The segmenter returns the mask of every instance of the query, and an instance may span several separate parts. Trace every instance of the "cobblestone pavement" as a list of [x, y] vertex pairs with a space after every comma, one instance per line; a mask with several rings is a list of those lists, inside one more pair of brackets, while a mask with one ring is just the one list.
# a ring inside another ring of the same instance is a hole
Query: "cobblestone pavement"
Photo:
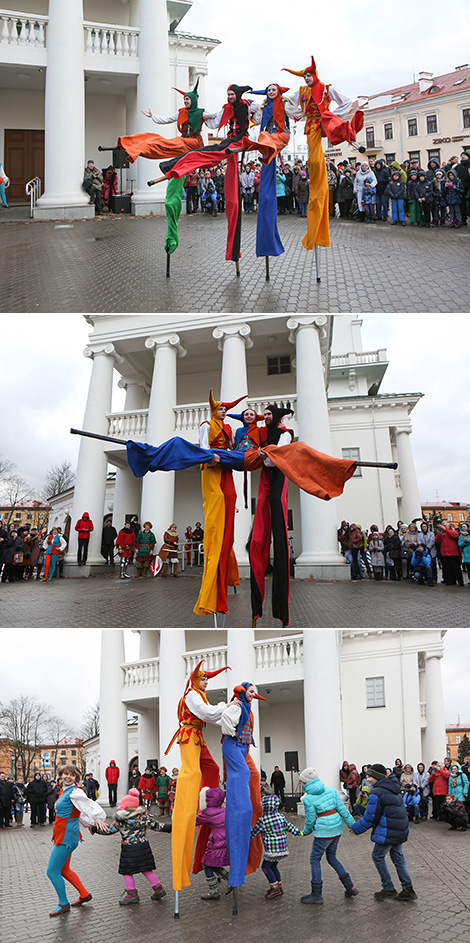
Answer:
[[[281, 868], [285, 896], [268, 902], [263, 898], [268, 885], [261, 871], [249, 876], [239, 895], [239, 915], [233, 918], [231, 897], [222, 896], [218, 902], [206, 903], [199, 896], [207, 891], [203, 875], [192, 876], [192, 886], [180, 893], [180, 920], [173, 919], [174, 895], [172, 890], [170, 836], [148, 832], [156, 863], [156, 873], [168, 891], [165, 900], [152, 903], [147, 879], [136, 875], [140, 904], [121, 908], [117, 902], [125, 886], [117, 871], [121, 843], [117, 835], [105, 838], [84, 833], [84, 844], [73, 853], [72, 865], [93, 895], [92, 902], [53, 920], [47, 915], [56, 903], [55, 893], [45, 874], [50, 848], [51, 826], [0, 831], [0, 865], [3, 885], [0, 913], [2, 943], [104, 943], [154, 943], [157, 939], [172, 943], [204, 943], [212, 938], [224, 943], [280, 943], [293, 938], [300, 943], [339, 943], [369, 940], [379, 943], [429, 943], [438, 939], [452, 939], [453, 943], [469, 943], [468, 919], [470, 904], [470, 833], [449, 832], [446, 824], [429, 821], [411, 827], [410, 838], [403, 848], [419, 900], [409, 903], [375, 901], [372, 894], [381, 887], [371, 856], [370, 833], [354, 837], [348, 830], [341, 839], [338, 855], [360, 890], [358, 897], [345, 900], [342, 887], [332, 869], [323, 863], [323, 906], [301, 905], [299, 897], [310, 891], [309, 857], [312, 839], [289, 836], [290, 856]], [[304, 819], [289, 815], [289, 819], [301, 827]], [[73, 889], [69, 900], [77, 899]]]
[[[144, 628], [177, 627], [194, 628], [213, 625], [212, 618], [201, 619], [192, 612], [200, 587], [200, 576], [186, 576], [178, 580], [155, 579], [120, 581], [118, 575], [105, 577], [57, 579], [47, 583], [33, 581], [0, 584], [0, 627], [125, 627]], [[450, 587], [440, 584], [433, 588], [408, 583], [361, 581], [318, 582], [309, 580], [291, 581], [290, 611], [292, 628], [326, 627], [333, 628], [364, 628], [469, 627], [470, 587]], [[226, 627], [248, 627], [251, 623], [250, 589], [248, 580], [242, 580], [235, 595], [231, 589]], [[265, 616], [259, 623], [260, 628], [279, 627], [279, 623], [271, 617], [271, 579], [266, 580]]]
[[[331, 221], [332, 249], [320, 249], [321, 284], [316, 284], [314, 254], [303, 249], [300, 240], [305, 231], [305, 221], [297, 216], [281, 217], [278, 223], [286, 254], [271, 260], [271, 280], [266, 283], [264, 260], [255, 257], [256, 215], [243, 218], [241, 276], [237, 279], [233, 262], [225, 262], [226, 216], [181, 216], [179, 249], [171, 258], [171, 277], [166, 279], [166, 258], [163, 248], [166, 225], [165, 217], [102, 216], [89, 221], [34, 223], [27, 218], [28, 208], [20, 207], [0, 214], [0, 253], [10, 261], [2, 273], [0, 311], [23, 312], [270, 312], [439, 312], [470, 311], [470, 269], [468, 262], [470, 227], [455, 230], [406, 228], [381, 223], [370, 225], [336, 219]], [[99, 279], [90, 274], [98, 271], [102, 273]]]

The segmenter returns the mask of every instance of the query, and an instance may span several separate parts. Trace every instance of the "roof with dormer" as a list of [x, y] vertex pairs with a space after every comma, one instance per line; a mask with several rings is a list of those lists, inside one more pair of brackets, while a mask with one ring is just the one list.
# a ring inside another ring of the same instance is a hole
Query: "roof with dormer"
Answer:
[[[368, 113], [374, 110], [382, 110], [388, 108], [395, 108], [402, 103], [410, 104], [419, 103], [426, 103], [450, 94], [457, 94], [470, 91], [470, 67], [467, 66], [439, 76], [432, 76], [429, 88], [421, 92], [419, 82], [415, 82], [382, 92], [367, 97], [368, 103], [360, 105], [357, 100], [353, 103], [352, 112], [360, 108]], [[366, 97], [362, 96], [361, 101]]]

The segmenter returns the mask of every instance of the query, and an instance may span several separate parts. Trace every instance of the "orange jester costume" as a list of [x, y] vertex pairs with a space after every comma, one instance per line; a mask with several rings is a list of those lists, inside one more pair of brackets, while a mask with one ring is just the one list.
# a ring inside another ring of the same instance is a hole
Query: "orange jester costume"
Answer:
[[[166, 756], [176, 740], [179, 744], [181, 753], [181, 768], [177, 778], [175, 799], [172, 821], [172, 845], [173, 887], [176, 892], [190, 885], [190, 874], [199, 792], [202, 787], [214, 788], [219, 786], [219, 767], [212, 757], [204, 740], [203, 732], [206, 722], [218, 723], [227, 706], [224, 701], [214, 706], [210, 704], [205, 693], [206, 679], [211, 678], [228, 669], [227, 667], [213, 671], [203, 671], [201, 659], [187, 681], [183, 696], [178, 703], [178, 714], [179, 726], [165, 752]], [[198, 873], [202, 868], [201, 860], [208, 837], [208, 826], [202, 826], [199, 831], [194, 860], [193, 873]]]
[[[202, 490], [204, 505], [204, 569], [200, 593], [193, 611], [198, 615], [203, 616], [218, 612], [224, 613], [228, 612], [227, 595], [228, 585], [239, 585], [238, 567], [233, 549], [236, 494], [231, 470], [216, 464], [214, 467], [205, 463], [202, 467]], [[202, 424], [200, 428], [200, 444], [202, 448], [233, 449], [231, 427], [218, 416], [220, 408], [231, 409], [246, 396], [240, 397], [232, 402], [214, 401], [212, 388], [209, 394], [209, 401], [211, 412], [211, 420]]]
[[[351, 103], [349, 99], [331, 85], [325, 84], [319, 80], [315, 62], [312, 55], [311, 65], [302, 70], [282, 69], [294, 75], [305, 77], [307, 84], [301, 87], [297, 93], [288, 99], [291, 107], [286, 109], [289, 115], [297, 119], [306, 117], [305, 130], [309, 150], [308, 167], [310, 184], [307, 217], [307, 232], [302, 241], [307, 250], [315, 249], [315, 245], [330, 246], [328, 211], [328, 187], [325, 158], [322, 146], [322, 137], [327, 137], [333, 146], [345, 141], [351, 143], [355, 141], [357, 132], [363, 127], [364, 116], [362, 111], [357, 111], [350, 122], [341, 119], [340, 115], [348, 113]], [[329, 107], [332, 100], [338, 103], [339, 107], [336, 113], [331, 112]]]

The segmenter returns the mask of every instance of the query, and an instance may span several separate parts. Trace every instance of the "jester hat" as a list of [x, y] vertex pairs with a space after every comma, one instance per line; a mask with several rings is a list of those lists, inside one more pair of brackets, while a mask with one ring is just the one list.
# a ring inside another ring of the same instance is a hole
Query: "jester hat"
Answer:
[[[272, 82], [264, 89], [260, 90], [253, 90], [253, 94], [266, 95], [267, 99], [263, 111], [263, 118], [262, 127], [266, 124], [273, 115], [280, 131], [284, 126], [284, 106], [282, 100], [282, 95], [289, 90], [289, 88], [280, 86], [278, 83]], [[273, 100], [268, 97], [268, 92], [269, 85], [274, 85], [278, 88], [278, 96]]]
[[189, 109], [183, 108], [179, 110], [178, 117], [178, 128], [182, 131], [182, 126], [187, 122], [196, 136], [199, 133], [204, 109], [198, 107], [198, 94], [199, 76], [193, 90], [185, 92], [175, 87], [172, 88], [185, 97], [189, 97], [191, 101], [191, 106]]
[[233, 83], [227, 87], [227, 92], [232, 91], [236, 94], [236, 100], [234, 104], [228, 102], [223, 106], [222, 115], [219, 125], [219, 129], [228, 122], [231, 118], [235, 118], [238, 124], [241, 128], [247, 122], [248, 116], [248, 105], [242, 98], [244, 93], [251, 90], [251, 86], [241, 86]]
[[[239, 723], [242, 727], [246, 725], [251, 716], [251, 724], [253, 724], [251, 705], [247, 700], [246, 695], [246, 690], [251, 684], [251, 682], [243, 682], [237, 685], [233, 689], [233, 693], [239, 700], [241, 708], [241, 713]], [[260, 700], [266, 701], [267, 699], [255, 693], [253, 698]]]
[[212, 419], [216, 418], [217, 411], [221, 406], [225, 406], [227, 410], [232, 408], [238, 404], [242, 400], [247, 397], [247, 393], [231, 402], [217, 401], [214, 400], [212, 387], [209, 393], [209, 403], [211, 411]]
[[194, 688], [198, 693], [202, 693], [199, 687], [199, 683], [202, 677], [211, 678], [226, 670], [231, 670], [229, 665], [216, 670], [210, 671], [202, 669], [202, 665], [205, 659], [201, 659], [193, 670], [188, 679], [186, 685], [183, 697], [188, 693], [190, 689]]
[[268, 404], [265, 408], [272, 412], [273, 418], [273, 425], [277, 427], [278, 424], [284, 415], [290, 414], [293, 415], [294, 411], [290, 407], [282, 408], [274, 404]]
[[316, 64], [313, 55], [311, 57], [311, 65], [303, 69], [298, 71], [286, 68], [283, 68], [282, 71], [287, 71], [292, 74], [298, 76], [302, 76], [306, 73], [308, 73], [318, 80], [318, 74]]
[[[242, 412], [238, 414], [228, 413], [227, 415], [232, 418], [242, 423], [243, 425], [248, 427], [264, 419], [264, 414], [257, 414], [255, 410], [251, 407], [247, 406]], [[255, 419], [250, 424], [245, 420], [244, 415], [249, 408], [255, 413]]]

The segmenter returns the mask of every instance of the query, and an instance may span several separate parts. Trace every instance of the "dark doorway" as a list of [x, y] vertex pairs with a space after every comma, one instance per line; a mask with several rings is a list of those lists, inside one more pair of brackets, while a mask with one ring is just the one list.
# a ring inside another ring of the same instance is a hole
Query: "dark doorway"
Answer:
[[10, 185], [8, 189], [8, 202], [28, 201], [25, 189], [26, 183], [34, 177], [40, 177], [42, 193], [44, 190], [44, 130], [5, 129], [5, 136], [4, 167], [6, 172], [10, 179]]

